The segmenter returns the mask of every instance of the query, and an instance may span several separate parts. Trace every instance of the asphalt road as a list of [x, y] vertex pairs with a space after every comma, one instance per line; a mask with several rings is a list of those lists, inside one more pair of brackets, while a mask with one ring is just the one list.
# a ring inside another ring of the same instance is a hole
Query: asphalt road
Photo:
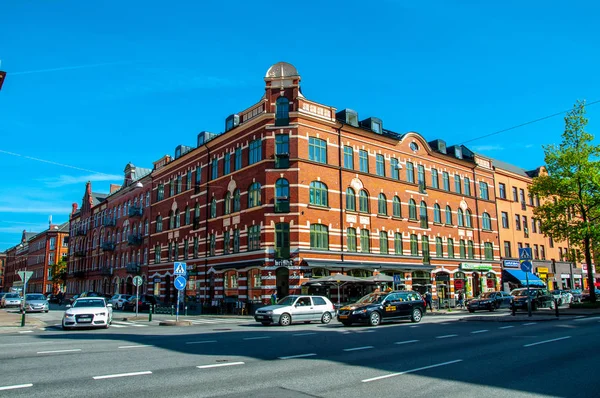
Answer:
[[265, 327], [256, 323], [207, 324], [181, 328], [156, 326], [67, 331], [49, 328], [29, 333], [2, 334], [0, 341], [0, 396], [41, 397], [87, 396], [92, 397], [128, 396], [149, 397], [345, 397], [421, 397], [444, 396], [476, 397], [539, 396], [588, 397], [599, 396], [600, 386], [596, 376], [597, 361], [592, 354], [599, 351], [600, 317], [546, 322], [459, 322], [450, 317], [427, 317], [422, 323], [399, 322], [374, 328], [363, 326], [343, 327], [337, 323]]

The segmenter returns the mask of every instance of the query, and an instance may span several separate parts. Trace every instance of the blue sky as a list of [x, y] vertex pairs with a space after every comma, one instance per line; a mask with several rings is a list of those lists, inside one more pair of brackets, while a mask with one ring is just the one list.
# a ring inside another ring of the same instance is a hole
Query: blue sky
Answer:
[[[452, 145], [570, 108], [577, 99], [599, 100], [600, 30], [596, 29], [600, 6], [592, 1], [569, 3], [554, 1], [400, 1], [288, 2], [108, 1], [99, 2], [26, 0], [3, 2], [0, 51], [1, 69], [8, 73], [0, 98], [0, 250], [17, 245], [22, 229], [37, 232], [47, 228], [49, 214], [56, 223], [67, 221], [72, 202], [81, 203], [85, 181], [92, 180], [94, 191], [107, 192], [109, 183], [121, 183], [126, 162], [145, 168], [180, 144], [194, 145], [196, 134], [203, 130], [221, 132], [227, 116], [257, 102], [264, 90], [263, 76], [270, 65], [282, 60], [294, 64], [301, 74], [303, 93], [308, 98], [334, 107], [357, 109], [361, 118], [380, 116], [386, 128], [399, 132], [417, 131], [429, 139], [442, 138]], [[563, 117], [557, 117], [468, 144], [474, 150], [531, 170], [544, 162], [541, 144], [558, 143], [564, 126]], [[588, 107], [588, 132], [595, 133], [600, 119], [600, 104]], [[70, 166], [66, 167], [29, 158], [41, 159]]]

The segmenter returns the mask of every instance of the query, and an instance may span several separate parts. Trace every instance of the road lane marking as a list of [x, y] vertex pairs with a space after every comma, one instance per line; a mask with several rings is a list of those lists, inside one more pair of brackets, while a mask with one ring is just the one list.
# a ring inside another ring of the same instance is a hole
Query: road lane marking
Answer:
[[152, 347], [152, 345], [129, 345], [127, 346], [120, 346], [117, 348], [121, 349], [138, 348]]
[[406, 341], [396, 342], [393, 344], [399, 345], [408, 344], [412, 343], [419, 342], [419, 340], [410, 340]]
[[542, 341], [534, 343], [527, 344], [522, 347], [529, 347], [533, 346], [547, 343], [552, 342], [563, 340], [571, 338], [571, 336], [567, 336], [563, 337], [549, 340]]
[[200, 344], [211, 343], [215, 343], [218, 341], [216, 340], [205, 340], [203, 341], [197, 341], [187, 342], [184, 344]]
[[140, 372], [124, 373], [120, 374], [116, 374], [99, 376], [94, 376], [93, 379], [96, 380], [106, 379], [115, 378], [126, 377], [144, 375], [148, 375], [153, 373], [150, 371], [142, 371]]
[[364, 346], [360, 347], [357, 347], [345, 349], [342, 350], [347, 352], [354, 351], [370, 349], [374, 348], [374, 346]]
[[25, 331], [19, 331], [18, 333], [22, 334], [27, 333], [33, 333], [33, 331], [29, 330]]
[[291, 336], [302, 336], [315, 335], [318, 333], [314, 332], [309, 332], [305, 333], [300, 333], [294, 334]]
[[448, 335], [444, 335], [435, 337], [438, 339], [441, 339], [453, 337], [457, 337], [459, 335], [455, 334], [452, 334]]
[[272, 337], [268, 336], [260, 336], [258, 337], [253, 337], [243, 338], [243, 340], [256, 340], [265, 339], [269, 339]]
[[359, 331], [356, 333], [373, 333], [376, 331], [374, 330], [368, 330], [364, 331]]
[[600, 317], [582, 317], [584, 318], [579, 318], [573, 320], [575, 321], [587, 321], [600, 320]]
[[18, 389], [31, 387], [34, 385], [32, 384], [23, 384], [19, 385], [3, 386], [0, 387], [0, 391], [10, 390], [14, 389]]
[[480, 330], [472, 331], [471, 334], [475, 334], [487, 332], [490, 330], [484, 329], [482, 330]]
[[302, 354], [290, 356], [286, 356], [280, 357], [278, 358], [284, 360], [290, 359], [301, 358], [314, 356], [318, 355], [315, 353], [310, 353], [306, 354]]
[[417, 328], [420, 326], [418, 325], [413, 325], [408, 327], [412, 328]]
[[83, 351], [80, 349], [68, 349], [64, 350], [59, 350], [47, 351], [43, 351], [37, 352], [37, 354], [41, 354], [58, 353], [72, 352], [76, 352]]
[[512, 325], [508, 325], [510, 326], [504, 326], [497, 328], [500, 329], [505, 329], [514, 328], [514, 326]]
[[117, 328], [125, 328], [129, 326], [116, 324], [115, 323], [111, 323], [110, 326], [110, 327]]
[[243, 365], [246, 363], [244, 362], [232, 362], [230, 363], [221, 363], [217, 364], [205, 365], [197, 366], [197, 368], [202, 369], [214, 368], [221, 367], [230, 366]]
[[363, 383], [384, 379], [397, 376], [416, 372], [429, 369], [457, 363], [462, 361], [462, 359], [457, 359], [459, 360], [455, 360], [437, 364], [427, 366], [396, 373], [385, 375], [367, 379], [362, 380]]
[[528, 322], [530, 323], [526, 323], [522, 324], [522, 326], [526, 326], [538, 324], [535, 322]]

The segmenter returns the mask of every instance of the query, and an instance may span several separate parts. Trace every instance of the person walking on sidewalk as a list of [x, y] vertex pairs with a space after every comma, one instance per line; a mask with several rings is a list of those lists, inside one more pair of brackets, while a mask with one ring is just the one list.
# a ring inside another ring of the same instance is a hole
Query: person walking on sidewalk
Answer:
[[427, 292], [425, 294], [425, 300], [426, 308], [429, 307], [430, 311], [433, 312], [432, 305], [432, 295], [430, 291], [428, 289]]
[[271, 296], [271, 305], [273, 305], [277, 304], [277, 294], [276, 290], [274, 290]]
[[465, 308], [464, 303], [464, 296], [462, 290], [458, 292], [458, 308]]

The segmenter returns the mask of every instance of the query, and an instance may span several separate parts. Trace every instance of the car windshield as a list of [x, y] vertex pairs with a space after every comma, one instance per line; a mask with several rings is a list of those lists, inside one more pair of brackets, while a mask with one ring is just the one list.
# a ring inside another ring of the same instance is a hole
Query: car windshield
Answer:
[[104, 300], [94, 299], [77, 299], [73, 305], [74, 308], [91, 307], [104, 307], [105, 305]]
[[26, 296], [26, 300], [46, 300], [46, 298], [44, 295], [40, 294], [27, 294]]
[[10, 293], [6, 295], [5, 298], [10, 298], [12, 299], [21, 297], [18, 294], [14, 293]]
[[357, 303], [362, 304], [366, 304], [379, 303], [383, 302], [383, 301], [387, 295], [385, 294], [370, 294], [361, 298]]
[[298, 297], [296, 296], [287, 296], [278, 301], [277, 305], [290, 306], [295, 302]]
[[[519, 290], [514, 290], [512, 293], [512, 295], [516, 296], [520, 296], [527, 295], [527, 289], [517, 289]], [[534, 296], [537, 294], [537, 290], [535, 289], [530, 289], [529, 291], [529, 295]]]

